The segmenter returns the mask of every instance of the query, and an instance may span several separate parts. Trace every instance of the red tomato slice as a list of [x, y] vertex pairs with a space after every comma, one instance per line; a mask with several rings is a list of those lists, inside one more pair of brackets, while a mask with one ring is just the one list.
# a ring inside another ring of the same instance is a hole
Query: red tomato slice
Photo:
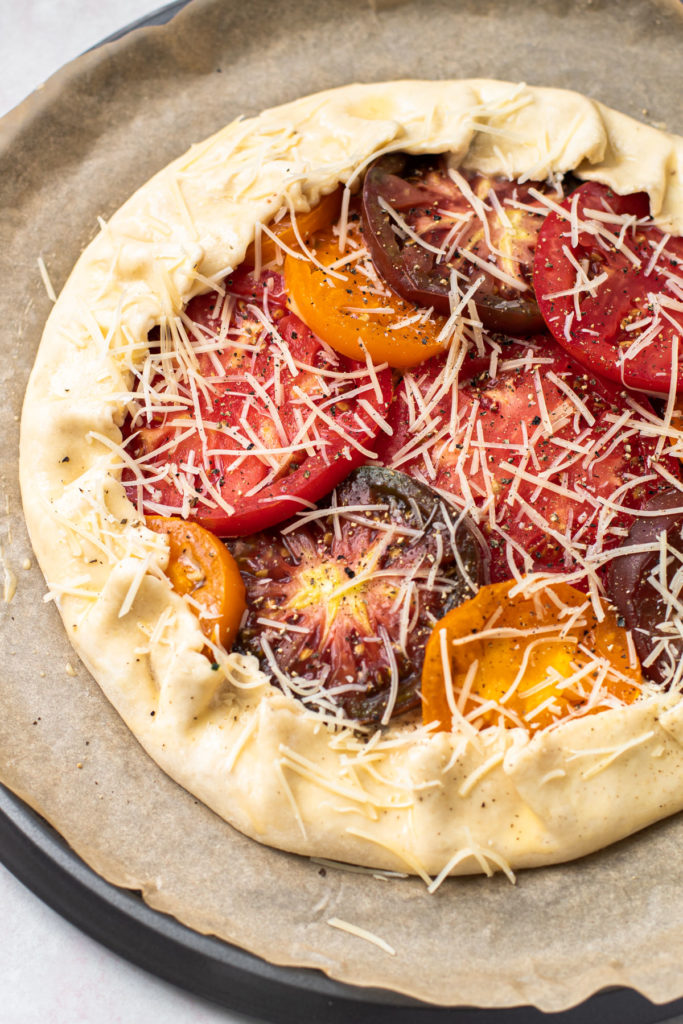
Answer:
[[[488, 335], [484, 334], [482, 338], [483, 351], [481, 355], [473, 346], [469, 348], [463, 360], [458, 377], [460, 383], [471, 381], [484, 375], [497, 377], [503, 371], [517, 367], [520, 360], [527, 360], [530, 350], [532, 355], [546, 344], [545, 337], [531, 336], [523, 338], [508, 338], [502, 335]], [[440, 365], [445, 365], [447, 356], [441, 356]], [[429, 362], [438, 365], [437, 358]], [[538, 351], [539, 355], [548, 354]]]
[[[620, 426], [618, 420], [626, 410], [623, 393], [614, 385], [588, 373], [549, 338], [534, 338], [533, 364], [504, 370], [495, 378], [453, 387], [446, 376], [444, 358], [431, 360], [401, 381], [388, 419], [395, 433], [380, 444], [379, 453], [386, 465], [415, 476], [437, 488], [452, 492], [458, 504], [471, 503], [480, 509], [480, 524], [492, 549], [491, 577], [494, 582], [512, 576], [511, 559], [519, 571], [581, 572], [571, 551], [593, 555], [618, 544], [634, 518], [622, 509], [637, 509], [667, 483], [652, 470], [656, 441], [643, 435], [637, 428]], [[679, 477], [678, 461], [664, 456], [657, 461], [670, 473]], [[607, 501], [620, 506], [610, 514]]]
[[371, 375], [366, 366], [331, 353], [296, 316], [277, 306], [266, 314], [262, 308], [240, 300], [231, 320], [223, 324], [216, 294], [193, 299], [186, 312], [187, 333], [192, 352], [183, 352], [176, 378], [158, 376], [153, 383], [148, 405], [144, 402], [126, 428], [128, 453], [138, 462], [123, 473], [130, 497], [147, 514], [180, 515], [198, 522], [220, 536], [239, 536], [270, 526], [310, 506], [334, 488], [354, 468], [371, 458], [380, 423], [386, 414], [392, 393], [391, 371]]
[[[225, 279], [224, 283], [229, 295], [234, 296], [240, 299], [263, 307], [265, 298], [266, 307], [285, 307], [287, 298], [283, 273], [271, 269], [262, 272], [258, 278], [254, 277], [252, 268], [243, 264]], [[210, 316], [210, 311], [216, 306], [216, 295], [206, 295], [195, 299], [193, 309], [202, 309], [205, 316]]]
[[[621, 196], [600, 183], [585, 183], [561, 204], [568, 216], [553, 212], [548, 215], [539, 236], [534, 265], [534, 284], [540, 309], [557, 342], [595, 372], [627, 387], [668, 394], [673, 369], [677, 391], [683, 391], [683, 314], [680, 298], [683, 287], [683, 238], [665, 236], [656, 226], [641, 221], [649, 216], [648, 197], [643, 193]], [[585, 287], [575, 294], [579, 282]]]

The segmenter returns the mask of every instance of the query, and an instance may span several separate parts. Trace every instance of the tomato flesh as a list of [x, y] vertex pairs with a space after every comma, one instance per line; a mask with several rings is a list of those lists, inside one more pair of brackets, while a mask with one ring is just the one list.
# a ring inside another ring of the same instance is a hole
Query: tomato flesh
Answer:
[[[636, 430], [616, 431], [615, 422], [624, 411], [624, 397], [617, 387], [590, 374], [547, 337], [535, 337], [530, 344], [532, 352], [530, 364], [502, 370], [494, 380], [486, 377], [459, 387], [444, 386], [444, 358], [432, 360], [399, 384], [389, 418], [394, 433], [381, 441], [378, 451], [384, 464], [419, 477], [439, 489], [452, 492], [459, 505], [471, 504], [480, 510], [480, 524], [491, 548], [491, 579], [506, 580], [516, 571], [581, 572], [577, 557], [616, 546], [632, 520], [630, 513], [618, 510], [611, 515], [605, 503], [614, 495], [618, 505], [636, 510], [666, 483], [653, 471], [656, 443]], [[663, 456], [658, 462], [677, 478], [680, 471], [676, 460]], [[420, 405], [414, 397], [416, 390], [423, 397]], [[643, 475], [656, 478], [639, 484]]]
[[299, 319], [276, 304], [266, 309], [239, 297], [229, 324], [223, 322], [216, 294], [193, 299], [186, 312], [187, 334], [192, 341], [195, 360], [176, 378], [152, 381], [152, 414], [143, 403], [126, 426], [128, 452], [137, 462], [138, 470], [123, 472], [129, 495], [146, 513], [175, 514], [197, 521], [222, 537], [252, 532], [287, 518], [329, 493], [354, 467], [371, 458], [376, 436], [392, 395], [390, 370], [372, 374], [365, 367], [330, 353]]
[[189, 523], [179, 519], [148, 515], [145, 521], [148, 529], [167, 537], [169, 544], [169, 562], [166, 572], [174, 590], [182, 596], [191, 596], [195, 605], [199, 605], [200, 624], [203, 632], [212, 641], [229, 649], [236, 635], [245, 607], [245, 588], [235, 561], [221, 541], [207, 530], [195, 523]]
[[[242, 305], [238, 308], [244, 309], [246, 302], [259, 307], [286, 307], [287, 301], [284, 277], [281, 272], [270, 268], [255, 276], [252, 267], [247, 264], [242, 264], [224, 280], [229, 296], [235, 297]], [[198, 317], [200, 323], [212, 320], [212, 312], [216, 307], [215, 296], [205, 296], [193, 300], [190, 306], [193, 315]]]
[[[367, 172], [363, 192], [363, 230], [375, 264], [387, 283], [407, 300], [449, 314], [451, 307], [451, 271], [456, 273], [462, 294], [478, 277], [484, 277], [473, 296], [477, 311], [486, 329], [529, 334], [544, 326], [531, 285], [534, 252], [540, 226], [546, 209], [529, 190], [551, 191], [545, 183], [531, 182], [522, 185], [507, 179], [466, 172], [450, 172], [442, 158], [390, 154], [379, 159]], [[498, 273], [486, 270], [491, 265]]]
[[[268, 225], [270, 233], [262, 232], [260, 245], [261, 251], [261, 265], [282, 260], [284, 250], [278, 241], [289, 248], [300, 249], [297, 234], [305, 240], [313, 233], [328, 226], [338, 218], [342, 196], [342, 189], [338, 188], [324, 197], [308, 211], [296, 215], [296, 231], [290, 215]], [[254, 267], [257, 252], [253, 242], [245, 253], [244, 266]]]
[[[625, 634], [613, 612], [603, 606], [604, 619], [599, 622], [587, 596], [560, 580], [532, 595], [513, 593], [514, 580], [482, 587], [478, 594], [452, 611], [437, 623], [426, 646], [422, 682], [424, 724], [438, 722], [440, 729], [449, 731], [463, 716], [478, 729], [500, 723], [507, 727], [519, 726], [535, 732], [562, 720], [633, 702], [641, 693], [642, 677], [637, 659], [632, 663]], [[605, 675], [597, 694], [592, 693], [604, 670]], [[447, 693], [448, 679], [453, 688], [450, 701]]]
[[[643, 671], [649, 679], [667, 689], [679, 683], [683, 658], [683, 640], [680, 608], [682, 580], [679, 571], [683, 562], [683, 504], [683, 491], [671, 489], [656, 495], [643, 508], [649, 513], [660, 513], [637, 519], [622, 545], [624, 553], [610, 562], [607, 578], [607, 590], [632, 634], [635, 647], [643, 665]], [[648, 545], [655, 550], [642, 550], [643, 545]]]
[[[397, 368], [412, 367], [444, 349], [445, 342], [438, 340], [444, 319], [431, 315], [382, 285], [369, 258], [354, 260], [338, 268], [336, 277], [324, 269], [331, 266], [341, 258], [338, 235], [332, 228], [317, 234], [309, 243], [320, 267], [307, 260], [300, 260], [288, 255], [285, 261], [285, 282], [292, 306], [313, 331], [334, 349], [352, 359], [364, 360], [367, 352], [375, 363], [386, 363]], [[352, 215], [349, 224], [348, 236], [351, 255], [364, 249], [357, 222]]]
[[316, 679], [331, 711], [341, 707], [347, 717], [366, 723], [386, 723], [389, 718], [417, 706], [422, 652], [435, 620], [474, 591], [483, 580], [482, 561], [477, 543], [465, 523], [456, 524], [435, 493], [400, 473], [368, 466], [357, 469], [336, 491], [337, 504], [328, 515], [311, 519], [303, 514], [301, 523], [230, 542], [230, 547], [246, 583], [248, 612], [235, 648], [258, 656], [265, 672], [277, 665], [276, 682], [286, 676], [294, 693], [316, 692]]
[[[638, 223], [649, 216], [648, 196], [643, 193], [620, 196], [603, 184], [588, 182], [579, 187], [573, 195], [560, 204], [568, 216], [574, 206], [576, 214], [576, 235], [572, 245], [572, 218], [552, 211], [545, 221], [539, 237], [534, 264], [534, 283], [539, 304], [547, 325], [560, 345], [598, 374], [629, 387], [662, 394], [669, 392], [673, 369], [674, 388], [683, 392], [683, 315], [680, 298], [683, 276], [683, 237], [667, 238], [652, 223]], [[630, 226], [618, 220], [630, 216]], [[583, 288], [576, 295], [571, 294], [578, 284]]]

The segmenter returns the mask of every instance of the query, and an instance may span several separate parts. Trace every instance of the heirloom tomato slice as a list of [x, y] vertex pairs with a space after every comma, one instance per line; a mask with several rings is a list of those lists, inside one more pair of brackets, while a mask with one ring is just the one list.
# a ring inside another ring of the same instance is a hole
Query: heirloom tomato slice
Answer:
[[[634, 426], [625, 428], [619, 424], [630, 417], [621, 389], [587, 371], [546, 335], [529, 340], [529, 359], [500, 360], [501, 372], [492, 380], [487, 374], [458, 388], [449, 380], [444, 357], [432, 360], [401, 380], [388, 418], [394, 434], [382, 438], [377, 452], [384, 464], [422, 478], [438, 489], [452, 492], [458, 504], [479, 510], [479, 522], [491, 548], [491, 576], [494, 581], [530, 571], [571, 572], [587, 572], [588, 562], [619, 543], [636, 510], [667, 484], [654, 470], [657, 441]], [[677, 479], [680, 474], [678, 461], [664, 455], [656, 461]]]
[[174, 514], [199, 522], [220, 536], [241, 535], [272, 525], [319, 500], [359, 464], [373, 457], [373, 447], [393, 392], [390, 370], [378, 372], [331, 353], [296, 316], [278, 306], [266, 308], [239, 298], [230, 319], [222, 318], [220, 297], [212, 293], [191, 301], [182, 320], [183, 333], [175, 323], [150, 358], [153, 366], [125, 429], [130, 460], [123, 474], [130, 497], [145, 513]]
[[519, 182], [449, 168], [444, 157], [409, 157], [404, 154], [390, 154], [382, 157], [367, 170], [363, 191], [363, 234], [378, 270], [389, 286], [410, 302], [432, 308], [446, 315], [451, 311], [451, 275], [456, 274], [459, 292], [464, 293], [479, 278], [483, 278], [473, 295], [478, 314], [486, 329], [525, 334], [539, 330], [544, 325], [532, 289], [533, 259], [538, 233], [547, 209], [529, 190], [551, 192], [556, 199], [563, 195], [541, 182]]
[[566, 718], [576, 717], [633, 702], [641, 693], [642, 677], [637, 660], [630, 656], [625, 630], [618, 625], [616, 614], [603, 605], [604, 620], [598, 621], [593, 606], [585, 594], [563, 582], [553, 582], [530, 595], [513, 591], [519, 584], [510, 581], [483, 586], [476, 595], [455, 608], [436, 624], [426, 647], [422, 679], [423, 723], [438, 722], [440, 729], [448, 731], [464, 717], [478, 729], [501, 723], [508, 727], [520, 726], [534, 732]]
[[446, 343], [438, 338], [445, 321], [442, 317], [434, 317], [428, 309], [420, 309], [389, 289], [380, 281], [364, 246], [356, 218], [350, 218], [347, 235], [351, 250], [347, 255], [366, 254], [334, 268], [342, 256], [339, 250], [339, 235], [332, 229], [316, 234], [309, 244], [318, 264], [287, 255], [285, 262], [286, 289], [292, 306], [313, 331], [334, 349], [352, 359], [365, 360], [367, 354], [378, 364], [385, 362], [396, 368], [412, 367], [444, 349]]
[[649, 205], [646, 193], [620, 196], [603, 184], [589, 182], [580, 186], [561, 206], [565, 213], [553, 212], [547, 216], [539, 237], [534, 266], [534, 284], [541, 311], [556, 340], [576, 358], [602, 376], [629, 387], [662, 394], [669, 393], [672, 376], [676, 390], [683, 391], [683, 308], [680, 297], [683, 286], [683, 238], [667, 236], [649, 221]]
[[645, 675], [654, 682], [666, 688], [680, 682], [683, 660], [683, 549], [683, 491], [671, 489], [656, 495], [643, 506], [641, 517], [635, 521], [623, 543], [623, 552], [610, 562], [606, 580], [607, 591], [622, 616], [627, 628], [631, 630], [636, 650], [640, 658]]
[[305, 514], [286, 526], [229, 542], [246, 585], [248, 610], [235, 649], [258, 656], [262, 667], [286, 690], [332, 714], [341, 708], [346, 718], [364, 723], [387, 724], [389, 719], [418, 705], [420, 672], [424, 647], [434, 622], [452, 607], [476, 591], [483, 578], [481, 553], [466, 521], [454, 518], [435, 492], [404, 475], [382, 468], [365, 466], [355, 470], [336, 491], [336, 498], [328, 508]]
[[[287, 215], [278, 221], [267, 225], [270, 232], [288, 248], [299, 249], [297, 234], [305, 240], [313, 233], [327, 227], [337, 219], [341, 208], [342, 188], [336, 190], [321, 198], [319, 202], [307, 212], [296, 214], [296, 231], [293, 225], [291, 216]], [[282, 259], [284, 250], [269, 234], [262, 232], [260, 245], [262, 266]], [[254, 267], [256, 252], [254, 243], [251, 243], [245, 255], [244, 266]]]
[[[272, 269], [263, 270], [259, 276], [254, 276], [253, 268], [243, 264], [227, 277], [224, 282], [229, 297], [236, 299], [242, 304], [237, 308], [243, 311], [247, 302], [263, 308], [267, 312], [272, 307], [286, 308], [287, 298], [283, 273]], [[203, 315], [211, 317], [212, 313], [209, 309], [205, 309], [203, 304], [199, 306], [199, 300], [194, 300], [197, 308], [203, 311]], [[201, 297], [206, 302], [207, 296]], [[222, 308], [220, 303], [218, 309]]]
[[175, 518], [148, 515], [145, 521], [149, 529], [169, 538], [169, 561], [166, 573], [175, 591], [182, 596], [189, 596], [201, 607], [198, 612], [202, 631], [212, 642], [217, 642], [229, 649], [235, 637], [245, 608], [245, 588], [235, 561], [221, 540], [200, 525]]

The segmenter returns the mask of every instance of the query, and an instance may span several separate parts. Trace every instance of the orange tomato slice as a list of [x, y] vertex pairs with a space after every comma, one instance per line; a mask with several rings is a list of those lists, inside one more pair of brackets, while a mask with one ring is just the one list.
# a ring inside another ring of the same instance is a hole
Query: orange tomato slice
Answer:
[[170, 558], [166, 573], [175, 592], [183, 596], [188, 595], [201, 606], [200, 623], [203, 633], [214, 642], [218, 641], [227, 649], [233, 644], [246, 605], [245, 589], [237, 564], [220, 539], [200, 525], [179, 519], [152, 515], [145, 518], [148, 529], [168, 537]]
[[[683, 431], [683, 398], [679, 396], [675, 402], [671, 418], [671, 425], [675, 432]], [[668, 439], [671, 445], [681, 446], [681, 439], [680, 434], [672, 433]], [[681, 455], [678, 450], [675, 454], [681, 459]]]
[[[324, 197], [307, 212], [296, 214], [296, 225], [300, 236], [305, 240], [311, 235], [336, 221], [340, 213], [342, 189], [338, 188]], [[299, 246], [291, 218], [288, 214], [278, 222], [267, 225], [269, 229], [287, 247], [298, 250]], [[281, 260], [283, 251], [269, 235], [261, 233], [261, 261], [262, 265]], [[253, 242], [247, 250], [244, 261], [245, 265], [253, 267], [255, 263], [255, 247]]]
[[[445, 345], [437, 340], [445, 318], [432, 316], [406, 323], [402, 323], [420, 315], [420, 309], [389, 290], [389, 295], [375, 294], [378, 285], [362, 273], [362, 268], [356, 260], [337, 269], [342, 278], [329, 275], [311, 262], [287, 255], [285, 259], [285, 286], [293, 309], [314, 333], [338, 352], [354, 360], [365, 361], [367, 352], [375, 363], [385, 363], [400, 369], [413, 367], [443, 350]], [[337, 235], [330, 228], [317, 234], [310, 244], [318, 262], [327, 267], [340, 259]]]
[[554, 582], [530, 597], [509, 594], [517, 582], [513, 580], [481, 587], [476, 596], [452, 610], [437, 623], [426, 646], [422, 680], [423, 723], [439, 722], [439, 729], [448, 731], [461, 714], [479, 728], [502, 722], [506, 727], [523, 726], [533, 733], [564, 718], [601, 711], [618, 703], [630, 704], [638, 697], [643, 678], [635, 653], [630, 653], [625, 630], [618, 625], [616, 615], [604, 605], [605, 619], [599, 623], [588, 596], [565, 583]]

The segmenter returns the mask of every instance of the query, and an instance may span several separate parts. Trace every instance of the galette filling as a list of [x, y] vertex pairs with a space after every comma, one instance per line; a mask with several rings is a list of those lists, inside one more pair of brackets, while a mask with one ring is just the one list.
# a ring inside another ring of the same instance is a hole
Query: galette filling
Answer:
[[437, 730], [513, 727], [532, 732], [632, 702], [655, 689], [683, 689], [683, 404], [683, 238], [666, 235], [651, 221], [647, 195], [620, 196], [605, 185], [566, 179], [516, 181], [463, 171], [445, 155], [417, 157], [395, 152], [372, 163], [356, 196], [341, 188], [299, 217], [286, 210], [258, 230], [243, 265], [154, 329], [128, 405], [123, 475], [127, 492], [150, 528], [170, 537], [169, 581], [199, 614], [210, 658], [218, 664], [228, 648], [255, 656], [273, 683], [322, 718], [366, 731], [417, 718]]

